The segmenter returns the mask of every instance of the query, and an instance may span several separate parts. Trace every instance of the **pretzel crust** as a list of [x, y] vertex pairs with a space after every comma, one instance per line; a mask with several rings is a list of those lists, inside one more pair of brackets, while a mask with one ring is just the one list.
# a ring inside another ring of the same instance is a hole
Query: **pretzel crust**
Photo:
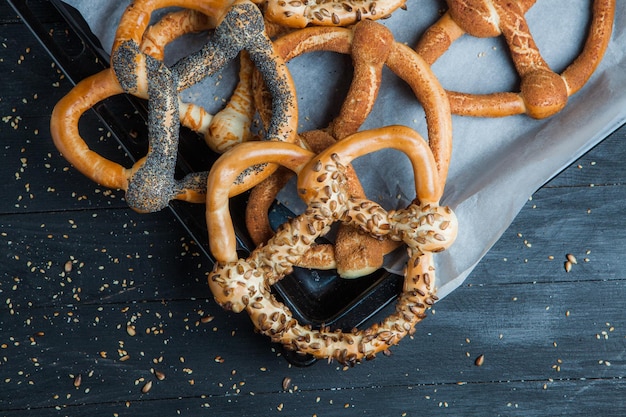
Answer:
[[583, 87], [598, 66], [608, 45], [611, 35], [615, 10], [615, 0], [593, 0], [591, 22], [586, 41], [579, 56], [560, 74], [555, 73], [544, 60], [533, 39], [524, 15], [536, 0], [523, 0], [514, 2], [499, 0], [447, 0], [449, 10], [432, 26], [421, 37], [415, 49], [429, 64], [433, 64], [450, 46], [453, 42], [465, 33], [478, 37], [503, 36], [508, 44], [512, 59], [521, 80], [519, 92], [501, 92], [489, 94], [471, 94], [453, 91], [448, 91], [452, 113], [465, 116], [486, 117], [502, 117], [524, 113], [535, 119], [547, 118], [561, 111], [566, 105], [569, 98]]
[[[297, 105], [293, 83], [284, 63], [273, 51], [271, 42], [264, 30], [263, 17], [255, 5], [247, 1], [227, 2], [191, 2], [184, 0], [136, 0], [125, 10], [118, 28], [111, 57], [111, 68], [89, 78], [80, 83], [55, 106], [51, 120], [51, 131], [56, 145], [63, 155], [82, 173], [104, 186], [126, 190], [126, 202], [134, 209], [141, 212], [157, 211], [165, 207], [172, 198], [199, 203], [205, 200], [207, 172], [193, 173], [180, 180], [173, 179], [177, 155], [179, 122], [197, 129], [202, 133], [223, 139], [226, 143], [218, 143], [213, 149], [222, 150], [243, 139], [248, 130], [245, 119], [251, 119], [251, 97], [237, 91], [231, 103], [213, 121], [201, 107], [181, 102], [177, 93], [219, 69], [242, 49], [246, 49], [254, 62], [267, 79], [272, 96], [274, 114], [268, 134], [270, 140], [296, 141]], [[83, 113], [104, 98], [120, 93], [128, 93], [148, 100], [148, 136], [149, 143], [148, 154], [128, 169], [91, 151], [78, 132], [78, 121]], [[162, 62], [164, 45], [176, 37], [191, 31], [216, 26], [215, 34], [202, 50], [169, 68]], [[154, 9], [169, 6], [190, 6], [194, 10], [185, 10], [168, 15], [154, 26], [148, 29], [149, 16]], [[241, 183], [263, 181], [276, 167], [264, 165], [247, 171], [237, 180]], [[241, 73], [249, 85], [251, 68], [245, 66]], [[240, 89], [248, 93], [251, 89], [245, 86]]]
[[265, 8], [265, 14], [268, 20], [286, 26], [296, 28], [303, 28], [310, 25], [319, 26], [348, 26], [366, 20], [384, 19], [397, 9], [405, 7], [405, 0], [332, 0], [318, 1], [296, 0], [267, 0]]
[[[273, 340], [301, 353], [308, 353], [318, 358], [327, 358], [350, 364], [373, 357], [413, 333], [415, 325], [425, 317], [426, 310], [437, 300], [432, 253], [444, 250], [455, 240], [457, 232], [457, 221], [451, 210], [437, 204], [442, 192], [433, 155], [423, 139], [411, 129], [399, 125], [357, 133], [335, 144], [315, 157], [294, 145], [273, 143], [262, 149], [252, 142], [243, 144], [222, 155], [220, 169], [210, 172], [207, 219], [210, 229], [211, 248], [220, 248], [215, 255], [218, 261], [208, 281], [217, 302], [225, 308], [238, 312], [246, 310], [256, 328]], [[268, 288], [291, 271], [316, 238], [325, 234], [336, 221], [355, 225], [376, 236], [386, 236], [407, 243], [409, 259], [405, 273], [405, 283], [394, 314], [365, 330], [357, 330], [347, 333], [322, 326], [319, 330], [299, 324], [288, 309], [274, 298]], [[268, 243], [257, 248], [246, 260], [238, 259], [233, 246], [225, 235], [235, 236], [227, 212], [228, 180], [247, 165], [264, 158], [281, 163], [297, 172], [299, 193], [308, 205], [306, 212], [282, 225]], [[412, 162], [416, 179], [416, 200], [405, 210], [387, 212], [373, 201], [350, 198], [346, 188], [345, 165], [361, 155], [390, 147], [406, 152]]]
[[[409, 48], [405, 48], [395, 41], [390, 31], [379, 23], [364, 20], [349, 29], [341, 28], [313, 27], [290, 33], [274, 41], [276, 49], [286, 62], [304, 53], [323, 50], [352, 55], [354, 75], [347, 95], [338, 115], [325, 130], [301, 133], [303, 139], [314, 152], [319, 152], [333, 143], [357, 131], [373, 108], [382, 79], [382, 71], [385, 64], [409, 83], [426, 109], [431, 147], [436, 150], [438, 164], [441, 168], [441, 178], [445, 178], [451, 150], [451, 132], [449, 110], [445, 93], [426, 64]], [[376, 239], [341, 224], [334, 246], [317, 247], [314, 256], [302, 258], [299, 266], [321, 269], [337, 269], [340, 276], [347, 278], [359, 277], [373, 272], [382, 266], [383, 256], [398, 247], [398, 243], [385, 239]], [[286, 182], [289, 174], [283, 171], [278, 178], [263, 182], [252, 190], [246, 212], [246, 224], [255, 244], [266, 241], [272, 234], [267, 213], [277, 193]], [[267, 120], [270, 114], [261, 83], [255, 82], [255, 88], [258, 108], [263, 120]], [[365, 198], [365, 194], [356, 175], [349, 169], [351, 197]], [[330, 251], [325, 255], [321, 254], [325, 250]], [[322, 266], [321, 261], [329, 262]]]

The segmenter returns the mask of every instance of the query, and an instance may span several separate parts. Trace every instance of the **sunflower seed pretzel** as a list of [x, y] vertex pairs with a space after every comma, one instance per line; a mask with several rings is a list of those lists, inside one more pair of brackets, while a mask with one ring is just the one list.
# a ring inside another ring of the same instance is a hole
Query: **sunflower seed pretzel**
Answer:
[[388, 17], [399, 8], [405, 8], [406, 0], [325, 0], [319, 1], [297, 0], [267, 0], [265, 7], [265, 14], [270, 21], [286, 26], [296, 28], [303, 28], [310, 25], [319, 26], [348, 26], [366, 20], [376, 20]]
[[[433, 153], [421, 136], [409, 128], [401, 126], [389, 127], [357, 133], [336, 143], [317, 156], [295, 145], [286, 143], [244, 143], [224, 153], [209, 173], [207, 199], [207, 220], [211, 250], [218, 262], [207, 280], [217, 302], [225, 308], [236, 312], [247, 311], [255, 327], [263, 334], [293, 350], [320, 358], [335, 359], [342, 363], [353, 364], [363, 359], [368, 359], [396, 344], [404, 337], [414, 332], [414, 326], [426, 316], [426, 310], [436, 301], [435, 274], [432, 253], [443, 251], [454, 242], [457, 232], [457, 220], [450, 208], [439, 206], [445, 180], [440, 179]], [[327, 233], [334, 222], [352, 224], [377, 237], [387, 236], [406, 243], [409, 257], [405, 272], [405, 283], [394, 313], [366, 330], [355, 330], [346, 333], [323, 326], [319, 329], [299, 324], [290, 311], [271, 294], [269, 287], [291, 271], [317, 238]], [[228, 205], [229, 187], [238, 171], [262, 161], [278, 163], [296, 172], [298, 176], [298, 191], [308, 207], [304, 213], [282, 225], [266, 245], [261, 245], [246, 259], [238, 259]], [[345, 166], [357, 157], [386, 148], [394, 148], [406, 153], [413, 165], [416, 187], [416, 199], [407, 209], [388, 212], [371, 200], [351, 198], [347, 190]]]

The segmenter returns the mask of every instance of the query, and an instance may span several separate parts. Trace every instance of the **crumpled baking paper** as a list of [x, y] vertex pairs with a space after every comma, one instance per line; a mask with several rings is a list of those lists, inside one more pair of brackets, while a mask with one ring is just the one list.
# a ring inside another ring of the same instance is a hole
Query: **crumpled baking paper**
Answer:
[[[571, 98], [565, 109], [549, 119], [535, 120], [523, 115], [494, 119], [453, 116], [453, 153], [443, 204], [451, 206], [459, 219], [459, 236], [450, 249], [437, 255], [437, 277], [438, 295], [442, 298], [459, 286], [508, 226], [535, 190], [611, 133], [626, 120], [626, 2], [617, 1], [613, 35], [602, 63], [584, 88]], [[502, 91], [517, 91], [518, 79], [507, 53], [507, 46], [501, 38], [480, 39], [465, 35], [458, 40], [432, 67], [445, 89], [475, 93]], [[333, 117], [346, 92], [352, 69], [349, 57], [319, 51], [296, 58], [288, 64], [296, 85], [299, 100], [301, 131], [325, 127]], [[525, 14], [533, 36], [543, 56], [554, 71], [561, 72], [576, 57], [584, 41], [590, 14], [590, 0], [540, 0]], [[414, 197], [412, 172], [407, 158], [396, 151], [383, 151], [356, 161], [355, 166], [370, 198], [389, 208], [406, 206]], [[377, 104], [361, 130], [395, 124], [404, 124], [427, 136], [423, 113], [407, 84], [386, 69]], [[407, 10], [398, 10], [388, 19], [379, 22], [390, 28], [397, 41], [413, 46], [427, 27], [438, 19], [445, 3], [439, 1], [407, 0]], [[129, 0], [102, 0], [94, 1], [66, 0], [80, 11], [106, 50], [110, 51], [118, 21]], [[229, 67], [219, 75], [184, 93], [183, 99], [202, 104], [211, 112], [219, 110], [236, 84], [236, 71]], [[165, 49], [171, 63], [200, 45], [206, 35], [195, 35], [176, 46]], [[391, 258], [386, 266], [391, 271], [401, 273], [404, 257]], [[279, 197], [297, 211], [298, 200], [286, 191]]]

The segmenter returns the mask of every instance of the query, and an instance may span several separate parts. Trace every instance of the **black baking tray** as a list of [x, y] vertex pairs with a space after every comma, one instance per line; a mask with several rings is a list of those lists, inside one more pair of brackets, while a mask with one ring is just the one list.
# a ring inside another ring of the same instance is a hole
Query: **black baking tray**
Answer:
[[[325, 325], [346, 330], [363, 325], [374, 318], [377, 313], [397, 298], [402, 286], [402, 277], [380, 270], [368, 276], [351, 280], [342, 279], [333, 271], [315, 271], [296, 268], [294, 272], [273, 286], [274, 294], [288, 306], [301, 323], [316, 326]], [[59, 0], [7, 0], [44, 47], [64, 74], [73, 84], [109, 66], [108, 51], [104, 51], [99, 42], [77, 10]], [[147, 147], [147, 102], [131, 96], [121, 95], [104, 100], [92, 109], [106, 125], [127, 156], [134, 161], [145, 155]], [[177, 176], [208, 169], [219, 156], [211, 151], [196, 133], [183, 128], [181, 134], [177, 170]], [[168, 207], [199, 246], [202, 252], [210, 261], [214, 261], [208, 249], [208, 237], [203, 206], [174, 201]], [[247, 195], [242, 195], [231, 200], [231, 210], [237, 237], [238, 250], [241, 256], [246, 256], [253, 249], [245, 228], [244, 214]], [[295, 215], [284, 206], [276, 203], [270, 212], [270, 220], [274, 227]], [[309, 356], [295, 354], [285, 351], [285, 357], [293, 364], [303, 366], [316, 362]], [[83, 132], [84, 137], [89, 138], [88, 132]]]

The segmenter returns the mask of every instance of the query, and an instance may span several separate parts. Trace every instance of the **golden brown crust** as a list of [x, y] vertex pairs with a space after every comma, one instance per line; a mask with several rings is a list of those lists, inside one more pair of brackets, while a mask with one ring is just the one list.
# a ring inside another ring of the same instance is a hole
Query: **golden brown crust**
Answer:
[[586, 41], [580, 54], [560, 75], [553, 72], [543, 58], [532, 36], [524, 15], [535, 2], [534, 0], [509, 1], [499, 0], [448, 0], [449, 9], [440, 20], [427, 30], [416, 46], [416, 51], [432, 64], [446, 51], [455, 40], [465, 33], [478, 37], [503, 36], [509, 47], [510, 55], [521, 80], [521, 88], [519, 93], [498, 93], [479, 95], [449, 91], [450, 104], [452, 113], [466, 116], [489, 117], [500, 117], [524, 113], [536, 119], [547, 118], [557, 113], [565, 107], [569, 96], [576, 93], [587, 81], [597, 67], [607, 47], [611, 34], [614, 16], [615, 0], [593, 0], [591, 22]]
[[267, 0], [265, 7], [265, 14], [268, 20], [286, 26], [296, 28], [303, 28], [310, 25], [319, 26], [346, 26], [367, 20], [375, 20], [389, 17], [396, 9], [405, 7], [405, 0], [342, 0], [318, 1], [294, 0], [290, 1], [274, 0]]
[[[287, 61], [306, 52], [326, 50], [352, 55], [354, 70], [353, 80], [339, 114], [327, 129], [302, 133], [302, 137], [314, 152], [320, 152], [333, 143], [357, 131], [372, 110], [382, 79], [382, 69], [385, 64], [402, 78], [406, 80], [425, 107], [429, 128], [429, 142], [436, 156], [440, 177], [445, 181], [451, 148], [451, 124], [447, 98], [429, 67], [414, 51], [396, 42], [388, 29], [374, 22], [364, 21], [349, 29], [316, 27], [294, 32], [279, 38], [275, 43], [276, 49]], [[400, 244], [377, 239], [342, 225], [338, 234], [334, 254], [329, 254], [322, 259], [335, 260], [323, 269], [329, 269], [335, 264], [340, 276], [353, 277], [365, 275], [382, 266], [383, 256]], [[247, 209], [248, 228], [253, 235], [271, 236], [266, 209], [279, 191], [279, 187], [270, 192], [266, 183], [258, 191], [253, 189], [251, 197], [252, 204]], [[350, 196], [365, 198], [365, 194], [356, 175], [350, 168], [347, 172]], [[271, 113], [267, 109], [267, 99], [261, 88], [262, 84], [256, 83], [257, 106], [263, 120], [267, 120]], [[262, 233], [258, 233], [260, 223], [268, 228]], [[260, 197], [266, 199], [263, 203], [255, 201]], [[281, 183], [276, 181], [274, 186]]]
[[[299, 352], [350, 364], [370, 358], [396, 344], [404, 337], [412, 333], [416, 324], [425, 317], [426, 310], [436, 301], [435, 274], [432, 253], [444, 250], [456, 239], [457, 221], [451, 210], [437, 204], [442, 192], [435, 160], [429, 147], [419, 134], [403, 126], [390, 127], [357, 133], [337, 142], [316, 156], [290, 144], [270, 143], [262, 148], [254, 142], [245, 143], [223, 155], [218, 162], [219, 166], [209, 174], [209, 183], [215, 186], [208, 194], [207, 222], [211, 232], [234, 234], [227, 214], [228, 178], [222, 177], [225, 171], [232, 177], [238, 171], [265, 158], [283, 164], [298, 174], [298, 190], [308, 207], [305, 213], [283, 224], [266, 245], [261, 245], [246, 259], [237, 259], [235, 248], [223, 235], [209, 234], [212, 248], [219, 248], [214, 254], [218, 261], [207, 282], [219, 305], [237, 312], [246, 311], [257, 329], [274, 341]], [[394, 313], [366, 330], [355, 330], [349, 333], [324, 327], [317, 329], [299, 324], [288, 309], [274, 298], [268, 288], [289, 273], [311, 249], [315, 240], [329, 231], [331, 224], [338, 221], [359, 227], [375, 237], [387, 236], [407, 244], [409, 259], [405, 273], [405, 283]], [[416, 199], [406, 210], [388, 212], [372, 201], [349, 197], [344, 169], [354, 158], [389, 147], [405, 152], [412, 163], [415, 175]], [[226, 207], [225, 212], [216, 209]]]

